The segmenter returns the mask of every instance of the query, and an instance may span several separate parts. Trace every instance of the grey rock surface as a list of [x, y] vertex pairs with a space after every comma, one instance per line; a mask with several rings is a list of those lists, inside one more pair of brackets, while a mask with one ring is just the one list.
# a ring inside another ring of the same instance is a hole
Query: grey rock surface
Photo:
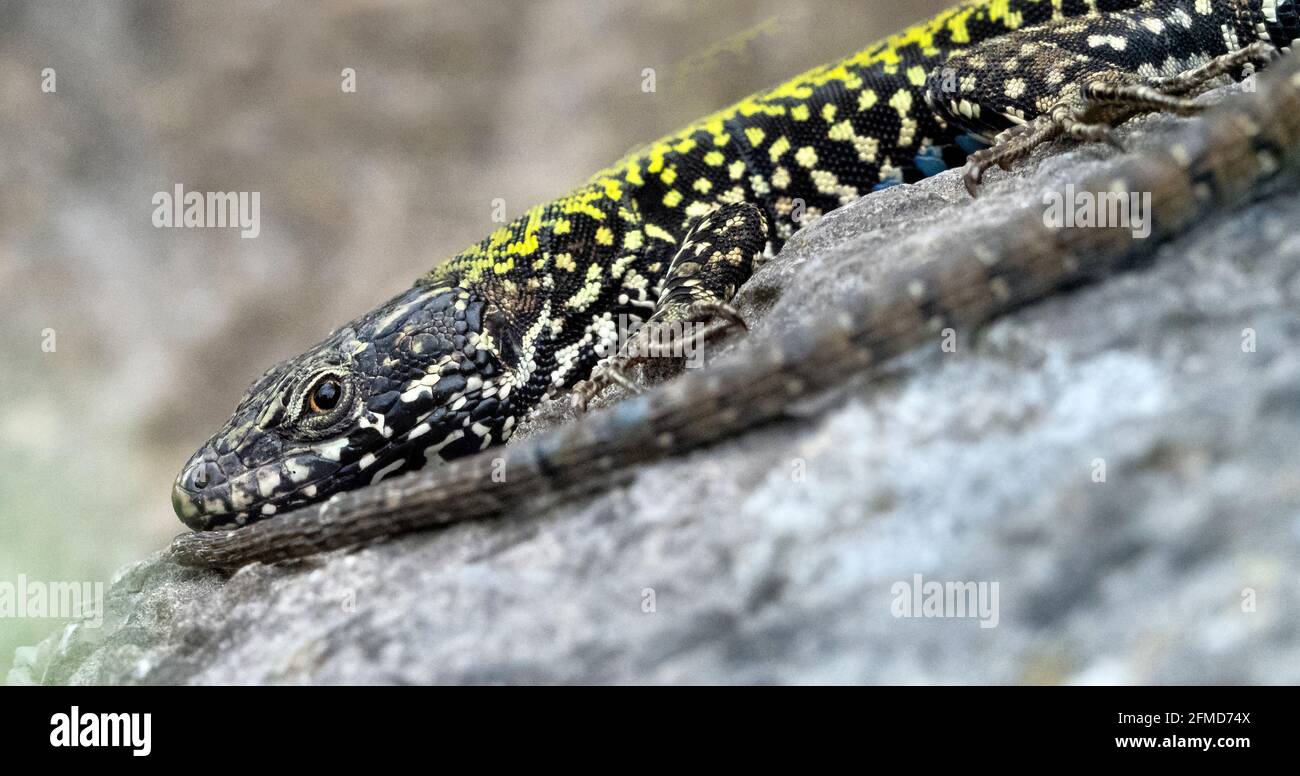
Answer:
[[[1299, 222], [1298, 179], [1289, 176], [1240, 211], [1218, 216], [1163, 248], [1152, 267], [1050, 300], [958, 338], [956, 353], [925, 347], [809, 406], [806, 415], [641, 471], [629, 485], [577, 502], [279, 566], [251, 565], [231, 575], [184, 569], [158, 554], [121, 571], [108, 593], [103, 627], [76, 625], [17, 655], [9, 682], [92, 683], [761, 682], [1300, 683], [1300, 477]], [[1010, 173], [993, 173], [980, 201], [969, 202], [955, 172], [865, 198], [805, 229], [743, 289], [739, 302], [753, 331], [721, 348], [730, 359], [782, 327], [805, 323], [848, 285], [870, 287], [895, 270], [942, 257], [942, 245], [973, 236], [1022, 208], [1042, 208], [1043, 194], [1106, 166], [1114, 150], [1092, 146], [1040, 153]], [[982, 617], [899, 617], [900, 585], [910, 585], [923, 582], [996, 584], [997, 606]], [[1176, 119], [1151, 116], [1120, 133], [1131, 148], [1158, 143]], [[525, 434], [569, 417], [556, 402], [524, 428]]]

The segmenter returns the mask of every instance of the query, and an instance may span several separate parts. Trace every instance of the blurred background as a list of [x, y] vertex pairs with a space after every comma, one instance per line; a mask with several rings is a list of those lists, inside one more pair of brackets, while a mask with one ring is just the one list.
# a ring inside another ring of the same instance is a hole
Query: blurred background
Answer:
[[[572, 187], [624, 152], [741, 97], [843, 55], [949, 4], [946, 0], [710, 0], [605, 0], [238, 2], [84, 2], [1, 0], [0, 5], [0, 425], [0, 580], [105, 581], [122, 565], [159, 549], [182, 530], [169, 502], [170, 484], [183, 460], [226, 418], [248, 383], [273, 362], [301, 351], [332, 329], [406, 287], [432, 265], [492, 231], [492, 200], [502, 198], [509, 218]], [[189, 191], [260, 191], [261, 234], [244, 240], [235, 229], [154, 229], [153, 195], [179, 184]], [[58, 627], [58, 620], [0, 619], [0, 677], [15, 646], [33, 643]], [[356, 69], [356, 93], [340, 89], [343, 68]], [[41, 92], [43, 68], [55, 69], [55, 93]], [[643, 92], [644, 69], [654, 68], [655, 92]]]

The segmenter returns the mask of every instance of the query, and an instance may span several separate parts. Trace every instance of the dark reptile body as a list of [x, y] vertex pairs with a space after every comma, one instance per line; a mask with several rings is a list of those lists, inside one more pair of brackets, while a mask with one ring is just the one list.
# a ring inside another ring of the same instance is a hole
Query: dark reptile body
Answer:
[[[769, 92], [757, 95], [629, 155], [571, 194], [538, 207], [432, 271], [405, 292], [336, 331], [314, 348], [267, 371], [248, 391], [226, 426], [197, 451], [178, 478], [172, 499], [178, 515], [194, 529], [241, 525], [440, 460], [458, 458], [508, 440], [515, 424], [545, 396], [571, 387], [617, 350], [621, 320], [673, 320], [683, 309], [663, 301], [671, 295], [727, 300], [750, 273], [755, 255], [694, 254], [689, 248], [703, 219], [757, 209], [766, 223], [745, 222], [746, 236], [770, 224], [769, 250], [777, 250], [796, 227], [878, 188], [916, 180], [962, 163], [970, 149], [1069, 96], [1090, 74], [1124, 72], [1147, 78], [1172, 75], [1263, 37], [1285, 46], [1300, 30], [1292, 0], [1269, 4], [1274, 20], [1266, 19], [1259, 0], [1179, 1], [980, 0], [966, 3], [833, 65], [815, 69]], [[311, 395], [324, 381], [337, 385], [337, 402], [325, 411], [310, 410]], [[707, 234], [706, 247], [726, 244], [726, 235]], [[946, 71], [949, 55], [961, 50], [967, 55]]]
[[1077, 190], [1096, 196], [1117, 190], [1152, 192], [1151, 236], [1137, 240], [1129, 228], [1060, 229], [1047, 226], [1036, 208], [1012, 215], [946, 255], [835, 300], [819, 317], [747, 350], [744, 360], [730, 359], [503, 449], [460, 459], [420, 474], [343, 494], [325, 503], [239, 529], [187, 533], [174, 540], [170, 555], [181, 564], [224, 568], [296, 558], [468, 520], [536, 512], [559, 499], [612, 487], [633, 476], [639, 466], [719, 441], [791, 414], [806, 416], [805, 399], [922, 344], [936, 344], [935, 327], [954, 326], [964, 336], [1001, 315], [1058, 292], [1117, 273], [1144, 267], [1168, 239], [1187, 234], [1202, 222], [1259, 193], [1262, 183], [1282, 169], [1292, 176], [1300, 166], [1300, 63], [1291, 58], [1260, 79], [1258, 91], [1230, 98], [1199, 121], [1188, 122], [1139, 153], [1125, 155], [1091, 178], [1079, 181]]

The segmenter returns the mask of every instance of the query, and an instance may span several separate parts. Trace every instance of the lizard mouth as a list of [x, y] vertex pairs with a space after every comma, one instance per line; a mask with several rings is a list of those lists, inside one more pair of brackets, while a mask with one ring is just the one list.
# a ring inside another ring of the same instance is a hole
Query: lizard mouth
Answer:
[[234, 477], [227, 477], [218, 462], [205, 458], [200, 452], [190, 460], [175, 480], [172, 491], [172, 505], [176, 514], [186, 526], [196, 531], [238, 526], [263, 519], [312, 501], [318, 496], [316, 483], [326, 479], [337, 470], [339, 463], [310, 453], [300, 455], [245, 471]]

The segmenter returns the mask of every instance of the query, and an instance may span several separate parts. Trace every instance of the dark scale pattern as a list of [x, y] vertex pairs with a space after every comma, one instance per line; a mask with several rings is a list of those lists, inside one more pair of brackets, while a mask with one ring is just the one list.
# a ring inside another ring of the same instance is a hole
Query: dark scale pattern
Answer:
[[1230, 3], [1190, 0], [1170, 1], [1140, 3], [1129, 13], [1104, 15], [1097, 18], [1061, 19], [1024, 32], [1012, 38], [993, 40], [978, 49], [956, 53], [944, 66], [956, 88], [946, 92], [940, 79], [931, 80], [925, 100], [948, 122], [962, 125], [988, 140], [1003, 130], [1049, 112], [1055, 105], [1079, 97], [1083, 85], [1096, 79], [1124, 85], [1148, 83], [1193, 69], [1258, 39], [1252, 30], [1242, 28]]
[[[531, 210], [420, 279], [412, 289], [336, 332], [308, 352], [273, 368], [251, 388], [226, 426], [195, 454], [177, 479], [172, 500], [181, 519], [197, 529], [242, 524], [420, 467], [430, 460], [457, 458], [508, 440], [515, 423], [546, 394], [573, 388], [588, 397], [631, 360], [620, 339], [621, 324], [649, 319], [647, 331], [671, 330], [671, 324], [735, 317], [727, 303], [765, 250], [775, 250], [800, 226], [873, 190], [922, 178], [965, 162], [972, 187], [985, 166], [1013, 161], [1037, 144], [1064, 133], [1095, 140], [1108, 125], [1144, 109], [1193, 110], [1185, 98], [1217, 71], [1261, 57], [1261, 40], [1286, 48], [1300, 32], [1294, 0], [972, 0], [856, 53], [740, 102], [646, 146], [597, 174], [575, 192]], [[1170, 77], [1198, 65], [1204, 67], [1181, 81]], [[310, 399], [324, 384], [325, 408]]]

